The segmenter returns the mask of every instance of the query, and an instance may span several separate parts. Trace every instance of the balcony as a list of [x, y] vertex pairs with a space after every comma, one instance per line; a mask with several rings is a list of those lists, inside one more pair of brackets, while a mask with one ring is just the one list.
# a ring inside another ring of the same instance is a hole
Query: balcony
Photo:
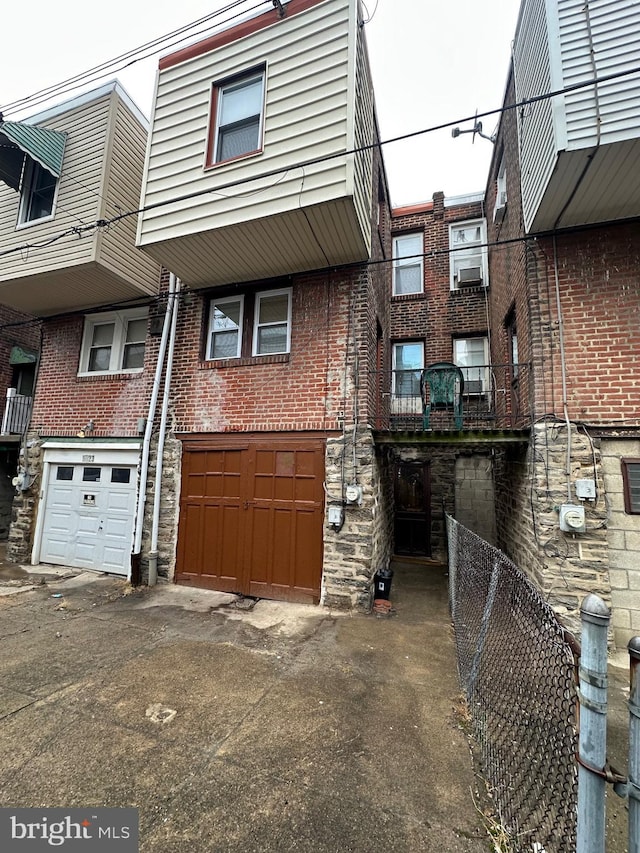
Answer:
[[499, 365], [480, 365], [462, 368], [464, 377], [464, 387], [462, 395], [462, 429], [457, 425], [453, 406], [440, 406], [430, 413], [427, 427], [420, 387], [420, 371], [388, 371], [376, 375], [378, 394], [378, 410], [374, 419], [374, 427], [378, 432], [422, 434], [425, 438], [452, 433], [463, 435], [489, 433], [489, 437], [502, 433], [528, 430], [532, 419], [532, 407], [530, 391], [530, 364], [503, 364]]
[[17, 439], [23, 435], [28, 425], [31, 413], [33, 397], [18, 394], [16, 388], [7, 388], [6, 400], [2, 423], [1, 436], [6, 439], [6, 438], [14, 435]]

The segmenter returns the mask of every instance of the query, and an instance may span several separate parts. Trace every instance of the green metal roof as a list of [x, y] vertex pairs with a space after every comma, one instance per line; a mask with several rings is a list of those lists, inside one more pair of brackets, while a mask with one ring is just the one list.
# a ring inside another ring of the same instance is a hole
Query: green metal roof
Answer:
[[67, 133], [20, 122], [3, 121], [0, 125], [0, 179], [15, 190], [19, 191], [25, 154], [56, 177], [60, 177]]

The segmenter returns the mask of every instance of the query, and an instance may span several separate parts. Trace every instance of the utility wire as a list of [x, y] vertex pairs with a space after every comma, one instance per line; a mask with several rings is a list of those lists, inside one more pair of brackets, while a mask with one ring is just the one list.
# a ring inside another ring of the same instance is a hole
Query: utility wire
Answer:
[[210, 29], [209, 27], [195, 33], [190, 31], [202, 24], [207, 23], [240, 6], [246, 7], [242, 11], [217, 23], [224, 25], [239, 17], [250, 13], [265, 5], [270, 0], [260, 0], [254, 5], [246, 8], [247, 0], [234, 0], [221, 9], [135, 48], [85, 71], [24, 97], [8, 103], [0, 109], [3, 115], [48, 101], [55, 96], [75, 90], [92, 82], [96, 82], [117, 71], [157, 54], [163, 49], [173, 47], [185, 40], [200, 35]]
[[[202, 189], [146, 205], [136, 209], [123, 212], [109, 219], [101, 219], [89, 225], [72, 228], [41, 243], [25, 244], [0, 251], [0, 257], [36, 248], [43, 248], [72, 233], [79, 237], [98, 228], [104, 228], [139, 214], [192, 200], [207, 195], [214, 195], [224, 190], [243, 186], [253, 182], [283, 175], [287, 172], [308, 167], [351, 155], [369, 152], [387, 145], [423, 135], [488, 116], [501, 114], [594, 85], [640, 73], [640, 66], [571, 85], [564, 88], [526, 98], [508, 105], [461, 118], [350, 149], [306, 160], [244, 178], [232, 180], [210, 189]], [[527, 238], [514, 238], [514, 242], [519, 242]], [[263, 191], [272, 188], [267, 186]]]

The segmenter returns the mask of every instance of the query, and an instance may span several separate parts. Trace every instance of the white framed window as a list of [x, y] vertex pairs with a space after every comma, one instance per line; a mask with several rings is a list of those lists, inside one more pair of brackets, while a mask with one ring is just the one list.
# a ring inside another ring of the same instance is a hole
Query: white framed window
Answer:
[[392, 352], [392, 368], [393, 372], [392, 393], [393, 397], [420, 397], [421, 392], [420, 387], [421, 374], [424, 367], [424, 346], [422, 341], [409, 341], [394, 344]]
[[209, 165], [231, 160], [261, 151], [263, 134], [266, 69], [262, 68], [213, 86], [210, 143], [208, 158]]
[[19, 226], [52, 218], [54, 214], [58, 180], [54, 175], [35, 161], [26, 157], [24, 176], [21, 193], [18, 221]]
[[486, 235], [486, 219], [477, 219], [449, 225], [450, 272], [450, 285], [452, 290], [462, 289], [468, 286], [488, 285]]
[[423, 232], [397, 236], [393, 238], [393, 295], [399, 295], [423, 292], [424, 287], [423, 264], [424, 242]]
[[501, 159], [496, 179], [496, 200], [494, 210], [494, 222], [503, 218], [507, 203], [506, 165], [505, 165], [504, 155]]
[[79, 374], [94, 375], [142, 371], [144, 364], [144, 358], [148, 321], [148, 308], [92, 315], [86, 316], [80, 359]]
[[210, 306], [207, 354], [208, 359], [239, 358], [242, 350], [242, 332], [244, 312], [244, 296], [239, 296], [211, 300]]
[[292, 288], [287, 288], [256, 293], [252, 347], [253, 356], [286, 353], [290, 352], [291, 334], [291, 324]]
[[489, 365], [488, 338], [483, 336], [454, 339], [453, 344], [453, 362], [462, 369], [464, 377], [464, 395], [470, 395], [486, 393], [489, 391]]

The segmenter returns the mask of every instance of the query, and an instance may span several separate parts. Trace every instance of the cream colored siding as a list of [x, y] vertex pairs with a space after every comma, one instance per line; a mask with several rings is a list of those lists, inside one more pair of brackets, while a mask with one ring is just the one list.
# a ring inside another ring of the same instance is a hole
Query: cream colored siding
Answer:
[[[109, 97], [40, 123], [45, 127], [68, 133], [58, 190], [54, 217], [40, 223], [36, 222], [16, 229], [19, 205], [19, 195], [2, 183], [0, 187], [0, 251], [30, 243], [42, 243], [68, 229], [97, 221], [100, 204], [103, 147], [109, 115]], [[91, 261], [95, 252], [95, 236], [88, 235], [80, 239], [76, 237], [67, 237], [42, 248], [8, 254], [3, 257], [0, 272], [0, 281], [33, 275], [53, 269], [59, 269]]]
[[[144, 160], [147, 135], [144, 129], [121, 100], [114, 94], [112, 98], [112, 113], [108, 144], [104, 149], [105, 161], [105, 170], [100, 217], [106, 219], [137, 209], [139, 202], [142, 166]], [[150, 294], [157, 292], [159, 280], [159, 269], [157, 263], [135, 247], [137, 216], [129, 216], [110, 228], [100, 232], [97, 259], [114, 273], [138, 284], [140, 289]]]
[[[520, 144], [522, 200], [525, 228], [529, 230], [554, 168], [557, 154], [556, 139], [554, 133], [553, 110], [558, 108], [558, 103], [545, 99], [517, 112]], [[545, 0], [524, 0], [521, 11], [513, 49], [516, 98], [517, 102], [551, 91], [551, 60], [549, 52], [548, 33]]]
[[366, 146], [371, 146], [374, 140], [374, 105], [373, 86], [370, 73], [362, 27], [357, 29], [357, 37], [355, 103], [354, 113], [355, 117], [355, 147], [366, 149], [354, 156], [355, 161], [354, 194], [357, 212], [363, 233], [367, 238], [367, 247], [371, 251], [371, 225], [373, 214], [372, 206], [373, 150]]
[[[556, 0], [557, 6], [563, 81], [564, 87], [633, 69], [637, 71], [640, 58], [640, 4], [635, 0], [591, 0], [588, 4], [581, 0]], [[623, 77], [569, 93], [565, 97], [568, 150], [631, 139], [638, 135], [638, 116], [640, 112], [640, 84], [636, 74], [629, 77]], [[596, 132], [598, 114], [601, 122], [600, 139]], [[592, 47], [594, 62], [590, 62]]]
[[[352, 158], [342, 156], [301, 167], [296, 164], [342, 153], [354, 145], [354, 132], [348, 118], [351, 38], [355, 38], [354, 28], [349, 25], [355, 14], [354, 0], [327, 0], [301, 14], [275, 21], [271, 26], [160, 72], [149, 156], [144, 205], [152, 205], [177, 199], [184, 194], [205, 193], [142, 214], [138, 236], [142, 245], [252, 221], [345, 197], [352, 184]], [[256, 66], [266, 61], [266, 100], [263, 153], [211, 169], [204, 169], [212, 83]], [[265, 174], [283, 169], [276, 175]]]

